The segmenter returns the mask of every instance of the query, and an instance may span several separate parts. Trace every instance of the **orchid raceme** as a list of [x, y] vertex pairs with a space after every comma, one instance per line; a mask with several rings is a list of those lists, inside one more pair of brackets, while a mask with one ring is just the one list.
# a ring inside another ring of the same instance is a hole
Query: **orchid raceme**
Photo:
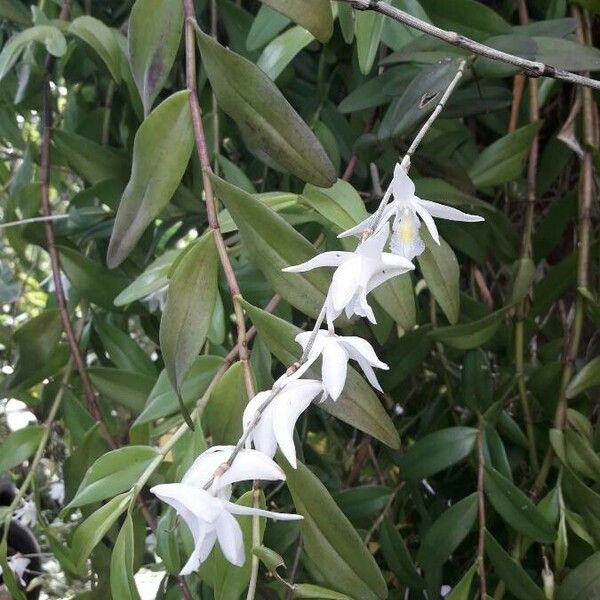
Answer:
[[[246, 440], [246, 444], [249, 448], [251, 442], [261, 452], [270, 457], [274, 456], [278, 445], [292, 467], [296, 468], [297, 462], [293, 434], [296, 421], [312, 402], [323, 390], [323, 386], [320, 381], [309, 379], [296, 379], [286, 382], [283, 387], [271, 401], [251, 430]], [[262, 391], [252, 398], [245, 408], [242, 419], [244, 431], [249, 429], [258, 410], [272, 393], [271, 391]]]
[[414, 269], [414, 265], [406, 258], [383, 252], [389, 233], [389, 225], [385, 223], [378, 231], [360, 244], [354, 252], [338, 251], [325, 252], [302, 264], [285, 268], [285, 272], [303, 272], [322, 267], [336, 267], [326, 299], [326, 318], [331, 329], [334, 321], [343, 311], [349, 319], [354, 314], [368, 318], [373, 323], [377, 323], [373, 311], [367, 300], [367, 294], [389, 279]]
[[[156, 485], [150, 489], [157, 497], [174, 508], [188, 526], [194, 541], [194, 550], [181, 571], [182, 576], [194, 572], [209, 555], [214, 545], [218, 543], [226, 559], [237, 566], [243, 565], [245, 560], [242, 531], [234, 515], [253, 515], [266, 517], [278, 520], [297, 520], [303, 518], [299, 515], [274, 512], [243, 506], [230, 501], [232, 484], [240, 481], [260, 479], [269, 480], [285, 480], [285, 474], [270, 458], [255, 450], [242, 448], [228, 468], [226, 463], [234, 450], [234, 446], [217, 446], [208, 450], [198, 457], [179, 483]], [[209, 491], [203, 488], [214, 478]]]
[[[347, 364], [350, 359], [355, 360], [359, 365], [370, 383], [375, 389], [382, 391], [373, 368], [374, 367], [387, 370], [389, 367], [383, 362], [379, 360], [372, 346], [365, 340], [356, 336], [340, 336], [328, 330], [320, 330], [315, 338], [308, 354], [307, 360], [292, 377], [300, 377], [321, 355], [322, 359], [322, 384], [325, 391], [333, 400], [337, 400], [342, 392], [346, 381], [347, 371]], [[302, 332], [296, 336], [296, 340], [301, 346], [305, 350], [312, 336], [312, 332]]]
[[399, 163], [395, 167], [392, 183], [392, 194], [394, 199], [384, 209], [382, 214], [378, 217], [376, 213], [370, 216], [356, 226], [341, 233], [338, 237], [346, 237], [374, 229], [378, 233], [393, 217], [392, 232], [390, 247], [393, 253], [410, 260], [424, 252], [425, 245], [420, 235], [419, 230], [421, 225], [419, 218], [424, 223], [435, 242], [440, 244], [439, 235], [433, 217], [454, 221], [469, 222], [480, 222], [484, 220], [481, 216], [465, 213], [455, 208], [438, 203], [418, 198], [415, 194], [415, 185]]

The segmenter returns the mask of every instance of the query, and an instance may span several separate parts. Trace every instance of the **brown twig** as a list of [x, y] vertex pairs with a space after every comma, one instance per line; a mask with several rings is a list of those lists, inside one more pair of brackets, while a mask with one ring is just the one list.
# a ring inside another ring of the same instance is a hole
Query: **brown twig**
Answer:
[[[42, 89], [42, 113], [41, 124], [42, 130], [41, 141], [40, 184], [42, 213], [44, 217], [44, 228], [47, 247], [50, 259], [56, 298], [63, 327], [74, 363], [79, 374], [87, 404], [91, 414], [100, 425], [101, 430], [108, 443], [115, 449], [116, 444], [105, 425], [98, 405], [96, 396], [87, 372], [86, 367], [70, 318], [61, 276], [60, 260], [56, 246], [52, 222], [52, 211], [49, 199], [50, 151], [50, 135], [53, 122], [50, 83], [55, 58], [48, 52], [45, 62]], [[71, 0], [65, 0], [60, 11], [59, 19], [63, 21], [67, 19], [70, 10]]]
[[247, 344], [247, 335], [243, 310], [240, 302], [241, 294], [238, 282], [232, 265], [227, 252], [227, 248], [217, 220], [217, 203], [212, 186], [210, 176], [212, 172], [202, 120], [196, 85], [196, 47], [194, 27], [195, 17], [195, 8], [193, 0], [183, 0], [186, 21], [185, 30], [186, 85], [191, 94], [189, 101], [196, 149], [202, 170], [203, 183], [206, 201], [206, 208], [209, 226], [213, 233], [219, 257], [231, 295], [236, 320], [238, 353], [242, 368], [246, 392], [249, 399], [254, 396], [254, 385], [249, 360]]
[[548, 77], [600, 90], [600, 81], [587, 77], [575, 74], [538, 61], [533, 61], [492, 48], [452, 31], [447, 31], [419, 19], [389, 4], [375, 0], [344, 0], [358, 10], [368, 10], [378, 12], [410, 27], [431, 36], [442, 40], [452, 45], [466, 50], [477, 55], [515, 66], [530, 77]]

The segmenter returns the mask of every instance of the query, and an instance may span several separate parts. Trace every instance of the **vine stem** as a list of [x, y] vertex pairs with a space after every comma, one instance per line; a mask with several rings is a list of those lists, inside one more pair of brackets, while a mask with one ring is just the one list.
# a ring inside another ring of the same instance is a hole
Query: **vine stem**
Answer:
[[477, 455], [478, 459], [477, 480], [478, 508], [479, 528], [477, 558], [480, 583], [480, 594], [481, 600], [485, 600], [487, 596], [487, 584], [485, 568], [485, 537], [486, 527], [485, 494], [484, 486], [485, 478], [485, 458], [483, 448], [484, 425], [483, 418], [479, 414], [477, 436]]
[[[88, 407], [93, 417], [98, 423], [103, 436], [112, 448], [116, 448], [117, 444], [104, 424], [95, 393], [88, 375], [85, 364], [70, 318], [61, 276], [60, 260], [56, 246], [52, 222], [52, 211], [49, 199], [50, 160], [50, 135], [53, 122], [51, 100], [50, 81], [54, 63], [54, 57], [47, 52], [44, 69], [42, 91], [41, 145], [40, 176], [41, 204], [47, 249], [50, 259], [55, 291], [59, 312], [71, 355], [79, 374]], [[58, 19], [64, 22], [67, 18], [70, 10], [71, 0], [64, 0]]]
[[455, 32], [442, 29], [419, 19], [389, 4], [376, 0], [341, 0], [348, 3], [357, 10], [374, 11], [389, 17], [414, 29], [480, 56], [512, 65], [518, 68], [529, 77], [548, 77], [595, 89], [600, 89], [600, 81], [563, 70], [539, 61], [533, 61], [492, 48]]
[[[527, 390], [524, 369], [525, 344], [524, 339], [524, 320], [528, 311], [528, 299], [526, 295], [516, 308], [515, 335], [515, 361], [517, 386], [523, 413], [528, 442], [530, 463], [535, 473], [539, 472], [539, 463], [535, 440], [532, 415]], [[537, 178], [539, 154], [539, 136], [536, 132], [529, 149], [527, 172], [527, 196], [523, 230], [521, 241], [521, 259], [532, 259], [532, 238], [534, 227], [535, 206], [537, 194]], [[538, 96], [538, 79], [529, 79], [529, 120], [531, 124], [539, 124], [540, 114]], [[525, 26], [529, 24], [529, 16], [525, 0], [517, 0], [520, 25]], [[511, 115], [511, 126], [512, 124], [513, 115]]]
[[[592, 149], [597, 148], [600, 142], [599, 137], [597, 110], [590, 90], [582, 89], [583, 127], [586, 142], [581, 163], [579, 198], [578, 246], [579, 250], [577, 268], [577, 285], [579, 290], [587, 290], [589, 275], [591, 224], [591, 209], [594, 193], [594, 173]], [[559, 391], [558, 401], [554, 419], [555, 428], [563, 430], [566, 423], [568, 406], [566, 391], [573, 374], [575, 361], [578, 355], [586, 307], [586, 301], [582, 294], [578, 292], [575, 304], [575, 316], [568, 338], [568, 345], [565, 353], [564, 364]], [[580, 43], [592, 45], [592, 38], [587, 13], [573, 5], [572, 10], [577, 22], [577, 36]], [[537, 496], [544, 486], [552, 464], [553, 452], [551, 445], [547, 451], [532, 490], [532, 495]]]
[[242, 297], [236, 276], [227, 252], [227, 248], [217, 218], [217, 203], [210, 177], [212, 172], [202, 120], [202, 116], [197, 93], [196, 74], [196, 47], [194, 27], [195, 21], [195, 11], [194, 0], [183, 0], [185, 17], [185, 44], [186, 84], [190, 94], [189, 100], [196, 150], [202, 170], [203, 183], [206, 201], [206, 207], [209, 227], [212, 230], [217, 250], [229, 289], [234, 309], [237, 328], [237, 342], [239, 359], [242, 365], [245, 389], [249, 400], [254, 396], [254, 385], [249, 360], [245, 319], [240, 301]]

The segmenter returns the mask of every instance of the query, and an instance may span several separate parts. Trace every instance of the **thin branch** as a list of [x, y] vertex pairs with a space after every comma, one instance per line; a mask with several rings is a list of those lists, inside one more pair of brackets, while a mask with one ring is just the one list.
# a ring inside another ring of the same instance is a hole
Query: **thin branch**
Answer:
[[485, 506], [484, 477], [485, 459], [483, 449], [483, 442], [484, 426], [482, 417], [480, 415], [477, 436], [477, 455], [478, 459], [477, 482], [478, 506], [479, 528], [478, 547], [477, 556], [480, 585], [480, 594], [481, 600], [485, 600], [487, 596], [487, 584], [485, 568], [485, 542], [486, 520]]
[[368, 10], [378, 12], [410, 27], [417, 30], [475, 54], [497, 61], [513, 65], [530, 77], [547, 77], [600, 90], [600, 81], [563, 70], [539, 61], [533, 61], [492, 48], [452, 31], [447, 31], [419, 19], [389, 4], [375, 0], [341, 0], [347, 2], [354, 8], [358, 10]]
[[51, 221], [56, 221], [70, 218], [68, 214], [60, 214], [58, 215], [52, 215], [37, 217], [33, 217], [5, 223], [0, 223], [0, 229], [8, 228], [17, 226], [21, 226], [33, 223]]
[[185, 44], [186, 78], [187, 88], [190, 92], [190, 106], [196, 149], [202, 170], [203, 184], [206, 200], [206, 207], [209, 226], [213, 233], [219, 257], [230, 292], [235, 314], [237, 329], [237, 343], [239, 351], [239, 359], [242, 365], [246, 393], [249, 399], [254, 396], [254, 385], [249, 360], [245, 319], [241, 303], [241, 293], [235, 273], [227, 252], [227, 248], [219, 226], [217, 215], [217, 202], [212, 186], [210, 176], [212, 172], [202, 120], [196, 85], [196, 41], [194, 29], [195, 21], [195, 8], [193, 0], [183, 0], [186, 21], [185, 26]]
[[[50, 81], [55, 59], [49, 52], [46, 57], [43, 80], [42, 95], [42, 114], [41, 123], [42, 129], [40, 175], [41, 202], [47, 248], [50, 258], [57, 302], [63, 326], [71, 354], [80, 377], [89, 410], [94, 418], [100, 425], [102, 433], [112, 447], [116, 445], [104, 423], [98, 405], [96, 396], [87, 373], [86, 366], [71, 323], [62, 282], [59, 256], [56, 247], [52, 221], [52, 213], [49, 198], [50, 154], [50, 134], [53, 120], [51, 100]], [[65, 21], [68, 16], [72, 0], [65, 0], [58, 19]]]

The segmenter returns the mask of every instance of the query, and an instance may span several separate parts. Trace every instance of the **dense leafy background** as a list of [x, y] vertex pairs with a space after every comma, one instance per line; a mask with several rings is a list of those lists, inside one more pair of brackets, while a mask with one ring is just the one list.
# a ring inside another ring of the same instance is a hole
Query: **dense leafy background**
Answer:
[[[288, 486], [264, 488], [267, 505], [304, 513], [301, 538], [297, 524], [267, 523], [263, 544], [286, 559], [279, 575], [330, 589], [298, 588], [299, 597], [438, 598], [452, 587], [451, 600], [479, 596], [478, 566], [484, 549], [488, 594], [496, 598], [586, 600], [600, 597], [600, 431], [597, 424], [598, 340], [598, 96], [546, 78], [530, 84], [505, 65], [477, 58], [412, 160], [418, 196], [485, 216], [482, 224], [440, 222], [441, 247], [429, 240], [416, 270], [374, 292], [378, 325], [346, 321], [342, 329], [370, 339], [391, 369], [380, 377], [385, 393], [378, 397], [355, 371], [338, 403], [312, 407], [299, 424], [297, 440], [304, 466], [288, 473]], [[20, 487], [36, 449], [41, 452], [28, 493], [37, 506], [37, 525], [31, 526], [44, 554], [38, 584], [49, 597], [136, 598], [132, 578], [161, 581], [157, 598], [181, 598], [176, 576], [191, 548], [185, 528], [137, 482], [150, 467], [148, 483], [176, 481], [207, 443], [235, 443], [240, 434], [240, 417], [246, 402], [241, 365], [229, 353], [235, 346], [234, 308], [207, 224], [201, 171], [193, 142], [185, 74], [182, 8], [177, 0], [74, 1], [67, 22], [58, 22], [59, 3], [0, 0], [0, 206], [3, 224], [39, 216], [41, 88], [46, 51], [56, 56], [51, 89], [53, 117], [50, 182], [55, 231], [69, 305], [106, 427], [120, 448], [111, 451], [88, 408], [62, 332], [41, 222], [2, 228], [0, 240], [0, 346], [3, 419], [0, 470]], [[240, 287], [248, 326], [256, 326], [250, 360], [258, 389], [266, 389], [300, 353], [293, 339], [299, 328], [310, 329], [328, 288], [328, 273], [284, 274], [280, 268], [306, 260], [320, 250], [341, 247], [336, 235], [372, 212], [397, 160], [454, 75], [464, 53], [372, 12], [354, 11], [344, 2], [267, 0], [198, 2], [197, 79], [221, 227]], [[575, 71], [599, 71], [597, 0], [527, 0], [530, 24], [522, 25], [515, 1], [392, 0], [397, 8], [492, 46]], [[199, 573], [187, 579], [194, 598], [225, 598], [245, 596], [250, 566], [235, 569], [216, 551]], [[278, 561], [263, 547], [257, 597], [284, 598], [287, 589], [271, 575]], [[202, 423], [184, 434], [165, 457], [159, 452], [183, 419], [180, 402]], [[15, 431], [15, 405], [31, 412], [36, 423]], [[65, 480], [65, 510], [48, 493], [55, 481]], [[531, 119], [529, 85], [536, 85], [540, 117]], [[528, 156], [533, 143], [539, 143], [539, 158], [527, 177]], [[273, 315], [262, 310], [276, 293], [282, 297]], [[534, 200], [531, 227], [526, 226], [528, 200]], [[138, 492], [145, 505], [146, 519], [133, 498]], [[46, 419], [58, 393], [58, 415]]]

